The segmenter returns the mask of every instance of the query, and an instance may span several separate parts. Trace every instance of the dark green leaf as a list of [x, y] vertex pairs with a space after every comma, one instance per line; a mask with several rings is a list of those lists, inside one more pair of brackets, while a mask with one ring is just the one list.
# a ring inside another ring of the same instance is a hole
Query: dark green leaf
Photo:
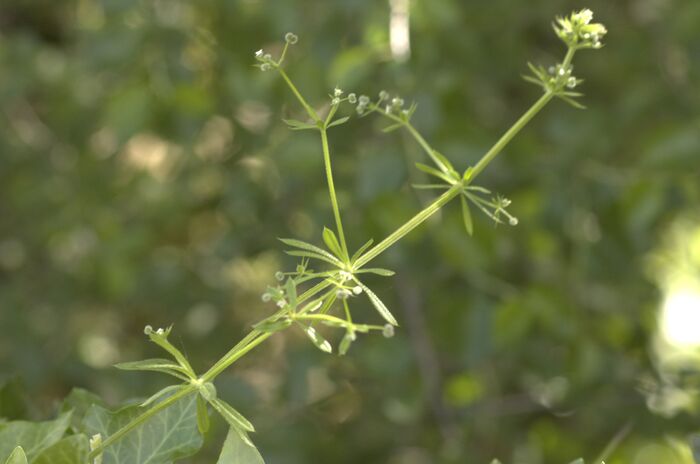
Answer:
[[60, 440], [68, 428], [71, 418], [71, 413], [69, 412], [60, 415], [56, 420], [44, 422], [37, 422], [15, 421], [4, 424], [0, 430], [0, 456], [8, 456], [17, 446], [21, 446], [26, 454], [28, 459], [31, 461], [42, 451]]
[[[118, 446], [107, 447], [103, 454], [103, 464], [123, 464], [128, 463], [151, 464], [169, 463], [176, 459], [192, 455], [198, 451], [202, 444], [202, 438], [197, 428], [196, 395], [192, 394], [178, 401], [153, 416], [121, 439]], [[85, 425], [89, 436], [99, 433], [103, 437], [108, 437], [143, 413], [145, 409], [138, 406], [130, 406], [112, 412], [94, 404], [85, 416]]]
[[[320, 260], [333, 265], [337, 267], [342, 267], [343, 263], [333, 257], [329, 258], [327, 256], [307, 251], [297, 250], [289, 250], [284, 252], [291, 256], [303, 257], [307, 258]], [[332, 256], [328, 252], [328, 256]]]
[[83, 464], [88, 462], [88, 458], [89, 448], [88, 439], [84, 434], [68, 436], [42, 451], [31, 464]]

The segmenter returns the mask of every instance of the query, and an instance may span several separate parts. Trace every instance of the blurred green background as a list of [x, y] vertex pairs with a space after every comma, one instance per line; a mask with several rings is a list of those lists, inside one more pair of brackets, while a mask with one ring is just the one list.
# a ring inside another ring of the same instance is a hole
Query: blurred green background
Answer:
[[[291, 236], [319, 244], [322, 225], [332, 225], [317, 135], [289, 131], [280, 119], [303, 115], [278, 76], [253, 68], [255, 49], [278, 52], [288, 30], [301, 38], [288, 56], [287, 70], [311, 103], [321, 108], [333, 86], [374, 96], [383, 88], [418, 103], [415, 126], [461, 170], [473, 163], [540, 94], [521, 79], [527, 60], [549, 66], [565, 51], [549, 28], [553, 17], [585, 6], [610, 30], [603, 50], [576, 55], [575, 74], [584, 79], [586, 112], [555, 102], [546, 108], [481, 177], [481, 183], [513, 200], [510, 211], [521, 220], [516, 228], [494, 225], [478, 215], [474, 238], [466, 237], [454, 203], [376, 262], [397, 271], [397, 277], [370, 282], [402, 323], [394, 338], [362, 337], [346, 357], [325, 356], [293, 330], [274, 337], [217, 379], [218, 392], [256, 423], [255, 442], [270, 463], [486, 463], [495, 457], [512, 464], [563, 463], [580, 456], [592, 461], [615, 436], [630, 431], [607, 463], [692, 464], [687, 435], [700, 429], [697, 396], [700, 334], [700, 2], [693, 0], [488, 1], [410, 0], [410, 21], [401, 16], [404, 1], [336, 0], [275, 1], [253, 0], [2, 0], [0, 12], [0, 381], [18, 375], [31, 393], [33, 418], [48, 417], [73, 386], [88, 387], [114, 404], [153, 393], [167, 381], [157, 375], [117, 372], [111, 364], [161, 354], [143, 335], [143, 325], [175, 325], [174, 339], [188, 354], [196, 369], [204, 370], [274, 308], [259, 299], [276, 271], [293, 267], [276, 238]], [[404, 133], [381, 134], [382, 120], [357, 119], [330, 132], [338, 192], [351, 248], [384, 237], [431, 200], [431, 193], [413, 191], [409, 184], [425, 180], [411, 165], [424, 156]], [[193, 463], [213, 463], [225, 431], [220, 424]], [[356, 305], [356, 319], [380, 322], [365, 299]], [[410, 32], [410, 57], [390, 43]]]

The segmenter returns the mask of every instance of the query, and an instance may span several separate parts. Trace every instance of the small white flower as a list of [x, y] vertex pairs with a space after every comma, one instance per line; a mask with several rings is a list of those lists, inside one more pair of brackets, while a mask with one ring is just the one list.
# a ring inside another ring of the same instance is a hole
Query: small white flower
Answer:
[[343, 90], [337, 87], [334, 90], [334, 94], [333, 92], [334, 97], [341, 97], [343, 93]]
[[258, 58], [262, 58], [263, 56], [263, 49], [259, 49], [259, 50], [255, 52], [255, 57]]

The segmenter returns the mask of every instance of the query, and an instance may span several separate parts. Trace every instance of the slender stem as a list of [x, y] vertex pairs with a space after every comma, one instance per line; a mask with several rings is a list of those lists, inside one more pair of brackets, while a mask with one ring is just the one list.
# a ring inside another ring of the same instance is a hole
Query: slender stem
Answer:
[[450, 172], [447, 166], [435, 156], [434, 151], [432, 148], [419, 132], [417, 131], [413, 125], [406, 121], [405, 126], [409, 132], [416, 140], [423, 149], [442, 172], [446, 173]]
[[92, 459], [96, 457], [101, 453], [109, 446], [115, 443], [129, 433], [134, 429], [157, 413], [196, 391], [197, 387], [191, 384], [185, 386], [174, 394], [161, 402], [153, 406], [127, 424], [105, 439], [102, 443], [89, 453], [88, 458]]
[[320, 129], [321, 136], [323, 155], [329, 193], [338, 233], [341, 247], [347, 262], [348, 256], [348, 252], [341, 219], [339, 206], [334, 186], [327, 133], [326, 128]]
[[354, 268], [359, 269], [365, 265], [426, 220], [451, 200], [461, 193], [463, 187], [462, 183], [454, 185], [424, 209], [375, 246], [368, 251], [355, 262]]
[[266, 333], [261, 333], [258, 331], [254, 331], [250, 333], [252, 334], [257, 332], [257, 338], [255, 338], [242, 348], [232, 353], [207, 371], [200, 379], [204, 382], [210, 382], [237, 360], [246, 354], [254, 348], [274, 334], [270, 332]]
[[312, 119], [317, 123], [321, 123], [322, 121], [310, 105], [306, 101], [286, 73], [281, 67], [277, 67], [277, 70], [293, 93], [297, 99], [304, 108], [311, 119]]
[[473, 179], [481, 173], [486, 167], [520, 131], [554, 96], [552, 92], [547, 91], [529, 108], [527, 112], [522, 115], [503, 135], [479, 161], [472, 170], [471, 179]]

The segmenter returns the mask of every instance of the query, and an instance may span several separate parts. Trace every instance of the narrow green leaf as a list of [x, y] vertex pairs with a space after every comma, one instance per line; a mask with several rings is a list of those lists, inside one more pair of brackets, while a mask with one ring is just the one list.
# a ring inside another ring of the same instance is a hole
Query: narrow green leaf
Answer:
[[367, 295], [371, 302], [382, 317], [389, 323], [395, 326], [399, 326], [396, 320], [381, 300], [377, 296], [374, 292], [357, 279], [354, 279], [356, 283], [360, 286]]
[[383, 129], [380, 130], [384, 133], [389, 133], [403, 127], [404, 124], [402, 123], [396, 123], [383, 128]]
[[184, 387], [183, 385], [171, 385], [165, 387], [154, 394], [139, 405], [142, 407], [147, 407], [151, 404], [155, 402], [164, 396], [168, 396], [172, 393], [173, 394], [178, 390]]
[[301, 324], [298, 324], [317, 348], [327, 353], [332, 353], [332, 347], [330, 343], [315, 330], [315, 328]]
[[307, 304], [307, 305], [303, 307], [302, 312], [307, 313], [315, 312], [317, 310], [323, 305], [323, 299], [317, 299]]
[[9, 456], [5, 462], [5, 464], [28, 464], [27, 457], [22, 447], [18, 445], [12, 452]]
[[324, 227], [322, 236], [325, 244], [332, 253], [342, 261], [344, 258], [344, 253], [335, 234], [330, 228]]
[[441, 184], [412, 184], [412, 187], [419, 190], [441, 189], [449, 189], [450, 187], [449, 185]]
[[352, 343], [356, 338], [356, 336], [353, 331], [348, 331], [344, 336], [339, 345], [339, 355], [343, 356], [346, 355]]
[[453, 184], [454, 180], [449, 177], [441, 171], [434, 168], [421, 163], [415, 163], [415, 166], [420, 170], [430, 175], [434, 176], [443, 180], [449, 184]]
[[80, 434], [67, 437], [57, 442], [40, 453], [32, 462], [32, 464], [82, 464], [88, 462], [88, 457], [89, 449], [88, 438], [84, 435]]
[[215, 410], [233, 427], [244, 430], [248, 432], [254, 432], [255, 430], [253, 425], [241, 414], [226, 402], [218, 398], [214, 398], [210, 403]]
[[300, 250], [288, 250], [284, 253], [291, 256], [304, 257], [312, 259], [316, 259], [333, 265], [337, 267], [342, 267], [344, 264], [335, 258], [329, 258], [323, 255], [320, 255], [312, 252]]
[[451, 162], [443, 154], [438, 151], [433, 149], [432, 152], [435, 157], [446, 167], [448, 173], [456, 175], [458, 178], [458, 175]]
[[122, 370], [137, 371], [150, 371], [164, 373], [171, 375], [183, 380], [187, 381], [192, 378], [186, 369], [171, 360], [158, 358], [154, 359], [149, 359], [138, 361], [120, 363], [113, 365], [117, 368]]
[[[169, 464], [173, 461], [195, 454], [202, 446], [202, 438], [197, 427], [196, 394], [185, 397], [157, 413], [121, 439], [117, 446], [108, 447], [104, 450], [102, 464], [123, 464], [127, 463], [152, 464]], [[108, 437], [129, 423], [144, 412], [144, 408], [137, 406], [129, 406], [113, 412], [94, 404], [89, 410], [84, 421], [87, 436], [92, 436], [99, 433], [103, 437]]]
[[341, 117], [343, 118], [339, 118], [333, 121], [326, 126], [328, 128], [334, 127], [343, 124], [349, 120], [349, 117]]
[[153, 329], [147, 330], [147, 334], [151, 341], [155, 343], [165, 350], [170, 353], [185, 371], [188, 377], [196, 377], [191, 366], [184, 355], [167, 339], [172, 329], [172, 325], [165, 329], [161, 329], [155, 330]]
[[467, 232], [471, 237], [473, 234], [473, 223], [471, 214], [469, 206], [464, 196], [460, 196], [462, 212], [464, 226]]
[[370, 247], [373, 243], [373, 239], [369, 239], [366, 243], [361, 246], [353, 255], [350, 261], [354, 262]]
[[473, 173], [473, 167], [469, 166], [465, 171], [463, 175], [463, 180], [468, 181], [470, 181]]
[[10, 455], [17, 446], [21, 446], [29, 461], [31, 461], [42, 451], [60, 440], [63, 436], [68, 428], [71, 421], [72, 413], [68, 412], [61, 415], [53, 421], [39, 422], [16, 421], [5, 423], [0, 429], [0, 457]]
[[296, 310], [297, 304], [297, 299], [296, 284], [292, 278], [288, 278], [286, 282], [285, 288], [289, 304], [292, 309], [292, 311]]
[[257, 330], [262, 332], [271, 333], [286, 329], [288, 327], [292, 324], [292, 320], [287, 317], [283, 317], [276, 320], [273, 318], [268, 318], [252, 326]]
[[283, 120], [291, 130], [301, 130], [318, 129], [318, 125], [310, 123], [305, 123], [301, 121], [292, 119], [283, 119]]
[[319, 255], [324, 256], [329, 260], [335, 264], [342, 266], [344, 264], [340, 260], [331, 254], [329, 252], [311, 244], [299, 240], [293, 239], [280, 238], [279, 240], [289, 246], [302, 249]]
[[486, 194], [491, 194], [491, 191], [483, 187], [474, 185], [470, 185], [465, 188], [468, 190], [475, 191]]
[[387, 277], [395, 275], [394, 271], [382, 268], [363, 268], [354, 272], [357, 274], [368, 273], [376, 274], [378, 275]]
[[323, 304], [319, 311], [319, 314], [326, 314], [330, 309], [333, 304], [336, 300], [337, 296], [335, 292], [332, 292], [327, 298]]
[[586, 107], [573, 99], [569, 97], [562, 95], [558, 95], [559, 98], [568, 103], [572, 106], [578, 109], [586, 109]]
[[217, 464], [265, 464], [262, 456], [244, 431], [237, 429], [231, 426], [223, 445]]
[[210, 422], [209, 413], [207, 407], [207, 402], [201, 395], [197, 395], [197, 424], [199, 432], [203, 435], [207, 433], [210, 427]]

